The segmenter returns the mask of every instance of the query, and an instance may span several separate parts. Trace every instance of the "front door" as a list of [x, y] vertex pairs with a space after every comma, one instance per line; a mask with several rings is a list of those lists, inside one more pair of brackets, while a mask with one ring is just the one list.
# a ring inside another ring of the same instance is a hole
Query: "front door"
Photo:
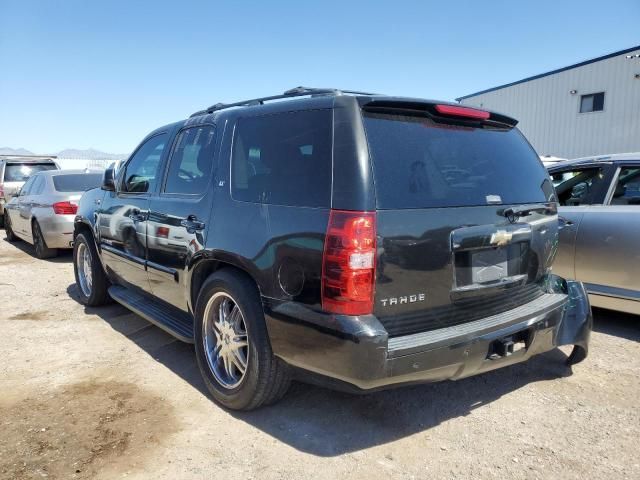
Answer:
[[185, 274], [191, 259], [204, 246], [205, 222], [209, 219], [213, 193], [211, 181], [216, 141], [214, 127], [209, 124], [184, 129], [178, 135], [171, 153], [166, 178], [158, 193], [150, 198], [149, 216], [147, 225], [148, 273], [151, 290], [155, 296], [183, 310], [188, 311], [188, 304]]
[[590, 294], [596, 294], [628, 301], [640, 301], [640, 282], [638, 273], [640, 269], [639, 241], [640, 237], [640, 164], [622, 166], [616, 171], [615, 180], [603, 205], [587, 207], [580, 225], [576, 243], [576, 278], [585, 283]]
[[559, 205], [559, 245], [557, 255], [553, 264], [553, 272], [564, 278], [581, 280], [576, 273], [576, 242], [585, 213], [595, 205], [602, 205], [605, 198], [611, 174], [611, 166], [607, 164], [569, 167], [560, 171], [555, 170], [550, 174], [557, 194]]
[[117, 283], [126, 284], [150, 292], [146, 271], [146, 263], [147, 251], [146, 240], [147, 220], [149, 212], [149, 197], [156, 189], [162, 159], [169, 137], [168, 133], [161, 133], [144, 141], [122, 169], [116, 183], [116, 190], [105, 196], [98, 219], [100, 244], [107, 273]]

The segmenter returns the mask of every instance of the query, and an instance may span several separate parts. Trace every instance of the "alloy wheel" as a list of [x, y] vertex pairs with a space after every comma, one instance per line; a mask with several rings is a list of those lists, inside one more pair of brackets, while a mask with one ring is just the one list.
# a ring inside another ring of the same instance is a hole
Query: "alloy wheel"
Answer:
[[243, 314], [235, 300], [228, 294], [224, 292], [218, 292], [211, 297], [205, 308], [202, 326], [202, 336], [208, 365], [217, 382], [225, 388], [230, 389], [237, 387], [242, 382], [247, 370], [249, 355], [248, 334]]
[[85, 243], [80, 243], [77, 248], [76, 255], [76, 265], [80, 290], [81, 288], [83, 294], [87, 297], [91, 296], [92, 280], [91, 254]]

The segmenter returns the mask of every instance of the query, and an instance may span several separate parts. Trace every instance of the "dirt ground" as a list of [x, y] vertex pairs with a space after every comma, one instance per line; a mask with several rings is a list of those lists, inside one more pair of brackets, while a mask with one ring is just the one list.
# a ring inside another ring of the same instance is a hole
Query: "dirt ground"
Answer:
[[78, 303], [70, 254], [46, 262], [35, 259], [28, 244], [8, 244], [0, 231], [0, 324], [3, 340], [0, 344], [0, 479], [81, 478], [223, 479], [416, 478], [640, 478], [638, 447], [640, 428], [640, 317], [595, 311], [595, 327], [589, 359], [571, 369], [564, 366], [567, 351], [550, 352], [527, 363], [465, 380], [407, 388], [356, 397], [296, 383], [281, 403], [254, 412], [239, 414], [223, 410], [209, 398], [201, 381], [191, 346], [183, 344], [118, 305], [88, 310]]

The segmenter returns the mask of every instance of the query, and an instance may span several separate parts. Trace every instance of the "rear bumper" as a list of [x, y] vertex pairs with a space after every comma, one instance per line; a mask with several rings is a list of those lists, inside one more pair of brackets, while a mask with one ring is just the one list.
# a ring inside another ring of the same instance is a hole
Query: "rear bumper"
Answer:
[[[309, 310], [297, 304], [289, 303], [272, 304], [265, 301], [267, 326], [275, 355], [294, 367], [313, 373], [314, 377], [339, 388], [360, 391], [374, 390], [394, 385], [437, 381], [463, 378], [528, 360], [533, 356], [563, 345], [577, 345], [579, 353], [572, 360], [579, 361], [586, 357], [592, 324], [592, 315], [587, 295], [581, 282], [562, 282], [557, 291], [544, 295], [535, 301], [499, 315], [453, 327], [401, 337], [390, 338], [375, 316], [350, 317], [329, 315]], [[507, 356], [491, 356], [497, 342], [510, 337], [526, 338], [525, 347]]]
[[73, 242], [74, 223], [75, 215], [53, 215], [49, 216], [41, 216], [38, 220], [43, 236], [48, 247], [57, 249], [72, 248]]

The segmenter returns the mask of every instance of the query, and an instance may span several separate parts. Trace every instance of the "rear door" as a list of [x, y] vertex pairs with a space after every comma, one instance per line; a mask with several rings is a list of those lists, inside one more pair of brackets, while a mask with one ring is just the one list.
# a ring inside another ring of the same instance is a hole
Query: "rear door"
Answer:
[[213, 193], [211, 181], [216, 141], [214, 125], [201, 125], [183, 129], [177, 136], [172, 149], [167, 168], [166, 176], [159, 193], [150, 198], [149, 216], [147, 226], [147, 240], [148, 256], [147, 269], [151, 290], [154, 295], [186, 311], [188, 310], [186, 292], [188, 292], [185, 279], [186, 269], [193, 255], [204, 247], [206, 222], [209, 218]]
[[17, 200], [10, 206], [10, 217], [13, 230], [19, 235], [24, 238], [31, 238], [31, 231], [27, 232], [27, 222], [24, 215], [27, 209], [27, 205], [30, 200], [30, 191], [36, 178], [30, 177], [24, 184], [17, 194], [18, 196]]
[[33, 231], [32, 226], [32, 220], [34, 213], [34, 209], [40, 205], [41, 199], [41, 195], [44, 189], [46, 180], [40, 175], [36, 174], [30, 178], [29, 182], [31, 182], [28, 191], [25, 196], [21, 196], [19, 200], [20, 220], [21, 225], [27, 237], [33, 240], [32, 235]]
[[[538, 157], [519, 131], [510, 126], [476, 121], [460, 121], [411, 112], [394, 114], [377, 109], [364, 112], [364, 122], [373, 169], [376, 190], [378, 251], [376, 294], [374, 311], [392, 337], [455, 325], [506, 311], [533, 300], [543, 294], [540, 284], [553, 256], [557, 230], [555, 195], [548, 176]], [[522, 208], [534, 208], [530, 215], [515, 213]]]

